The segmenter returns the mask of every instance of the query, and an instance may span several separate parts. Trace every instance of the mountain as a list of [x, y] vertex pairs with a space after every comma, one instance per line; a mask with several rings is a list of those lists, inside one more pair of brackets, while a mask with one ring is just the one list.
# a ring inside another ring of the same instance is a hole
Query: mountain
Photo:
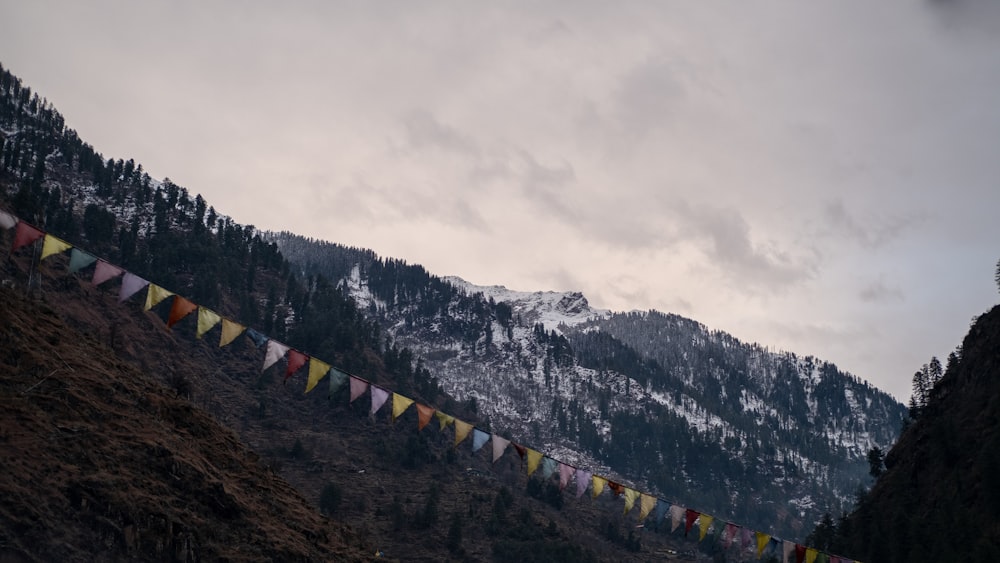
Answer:
[[172, 390], [120, 360], [100, 340], [70, 328], [50, 306], [28, 300], [12, 289], [0, 288], [0, 403], [0, 441], [5, 455], [0, 488], [0, 557], [3, 561], [66, 560], [160, 560], [301, 561], [333, 558], [344, 561], [366, 561], [372, 549], [350, 528], [323, 519], [295, 489], [260, 463], [260, 459], [234, 434]]
[[919, 563], [945, 561], [1000, 561], [1000, 310], [999, 306], [976, 318], [941, 379], [931, 390], [929, 400], [885, 457], [885, 470], [870, 491], [859, 496], [857, 507], [834, 524], [831, 519], [812, 534], [833, 549], [866, 561]]
[[[153, 181], [136, 162], [108, 159], [78, 138], [55, 109], [0, 67], [0, 205], [52, 233], [202, 305], [372, 381], [574, 464], [596, 469], [627, 484], [743, 524], [793, 537], [817, 521], [819, 512], [844, 503], [865, 474], [864, 451], [869, 444], [888, 445], [903, 414], [902, 406], [831, 364], [742, 343], [690, 320], [657, 313], [614, 313], [592, 310], [581, 293], [520, 293], [440, 278], [404, 261], [380, 258], [370, 251], [266, 233], [238, 223], [168, 179]], [[339, 521], [352, 523], [366, 542], [405, 559], [643, 560], [652, 554], [684, 548], [678, 537], [654, 526], [637, 532], [606, 497], [577, 500], [551, 483], [527, 477], [512, 453], [496, 464], [450, 445], [450, 434], [372, 419], [362, 401], [348, 404], [345, 395], [301, 394], [301, 374], [282, 386], [276, 368], [260, 372], [260, 352], [248, 341], [222, 348], [193, 336], [193, 320], [182, 320], [173, 331], [163, 327], [170, 303], [147, 312], [137, 303], [116, 304], [115, 290], [89, 284], [86, 274], [67, 275], [65, 255], [38, 262], [25, 250], [4, 264], [5, 280], [48, 304], [73, 328], [96, 336], [123, 362], [170, 387], [234, 432], [304, 496]], [[647, 348], [642, 341], [654, 328], [669, 346]]]
[[500, 286], [477, 286], [455, 277], [436, 277], [418, 265], [379, 257], [370, 251], [309, 239], [282, 231], [267, 236], [304, 275], [322, 275], [339, 284], [394, 341], [413, 350], [451, 396], [475, 405], [492, 427], [580, 466], [597, 467], [639, 487], [789, 536], [802, 535], [825, 511], [847, 508], [857, 487], [867, 481], [866, 453], [873, 447], [885, 448], [893, 442], [906, 415], [905, 407], [886, 394], [826, 361], [745, 343], [690, 319], [654, 311], [619, 313], [593, 309], [579, 292], [519, 292]]

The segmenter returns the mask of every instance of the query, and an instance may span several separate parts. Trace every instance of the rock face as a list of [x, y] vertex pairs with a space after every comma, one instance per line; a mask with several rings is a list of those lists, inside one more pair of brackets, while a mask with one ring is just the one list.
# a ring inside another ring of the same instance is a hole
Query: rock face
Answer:
[[875, 562], [1000, 561], [1000, 307], [995, 307], [975, 321], [962, 344], [958, 360], [933, 389], [928, 403], [886, 457], [887, 469], [849, 518], [842, 520], [838, 530], [843, 552], [862, 560]]
[[118, 359], [114, 353], [91, 337], [69, 328], [50, 308], [30, 301], [20, 292], [0, 288], [0, 448], [3, 460], [0, 481], [0, 561], [146, 560], [185, 561], [363, 560], [366, 552], [353, 532], [320, 516], [290, 485], [257, 462], [258, 458], [234, 434], [184, 398]]

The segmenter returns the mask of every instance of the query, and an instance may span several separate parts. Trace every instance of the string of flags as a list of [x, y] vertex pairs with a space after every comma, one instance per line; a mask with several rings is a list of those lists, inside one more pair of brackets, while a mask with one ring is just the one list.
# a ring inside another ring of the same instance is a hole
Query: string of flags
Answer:
[[373, 417], [389, 402], [392, 424], [413, 406], [417, 413], [417, 427], [420, 432], [435, 419], [440, 431], [453, 427], [455, 448], [471, 437], [471, 451], [477, 453], [490, 443], [493, 464], [499, 461], [508, 449], [513, 449], [526, 465], [528, 477], [538, 472], [544, 481], [557, 478], [560, 491], [568, 489], [579, 499], [590, 489], [590, 498], [597, 499], [607, 488], [614, 497], [624, 499], [623, 516], [633, 511], [638, 502], [638, 522], [646, 522], [651, 515], [657, 526], [669, 521], [671, 533], [683, 525], [685, 538], [695, 530], [701, 543], [708, 537], [726, 550], [734, 549], [755, 553], [756, 557], [780, 557], [783, 563], [860, 563], [736, 524], [632, 488], [583, 468], [578, 468], [497, 434], [482, 430], [467, 422], [341, 369], [228, 318], [58, 238], [0, 208], [0, 230], [15, 229], [11, 254], [43, 240], [39, 261], [70, 251], [67, 273], [73, 274], [94, 265], [91, 282], [95, 287], [121, 277], [117, 302], [123, 303], [145, 289], [144, 310], [148, 311], [167, 299], [173, 298], [166, 323], [169, 329], [189, 315], [196, 313], [196, 337], [201, 339], [216, 326], [220, 326], [219, 347], [228, 346], [243, 334], [264, 352], [262, 372], [285, 360], [284, 383], [306, 367], [307, 375], [305, 393], [311, 392], [323, 379], [328, 378], [328, 396], [332, 397], [343, 388], [349, 389], [349, 402], [353, 403], [367, 393], [370, 398], [370, 413]]

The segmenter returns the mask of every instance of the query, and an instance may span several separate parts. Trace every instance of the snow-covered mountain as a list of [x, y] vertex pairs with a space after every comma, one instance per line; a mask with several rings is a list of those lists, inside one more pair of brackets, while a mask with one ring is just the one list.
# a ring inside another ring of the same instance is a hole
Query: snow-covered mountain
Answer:
[[867, 477], [866, 453], [872, 446], [887, 447], [896, 437], [906, 409], [891, 397], [826, 361], [746, 343], [684, 317], [654, 311], [619, 313], [593, 309], [580, 292], [516, 291], [500, 286], [477, 286], [455, 277], [435, 277], [419, 266], [377, 257], [373, 253], [282, 233], [270, 235], [286, 257], [308, 274], [321, 273], [337, 280], [371, 317], [378, 320], [395, 341], [419, 354], [443, 387], [456, 398], [473, 402], [492, 427], [567, 462], [608, 472], [637, 487], [741, 521], [793, 531], [800, 526], [810, 527], [824, 511], [839, 512]]

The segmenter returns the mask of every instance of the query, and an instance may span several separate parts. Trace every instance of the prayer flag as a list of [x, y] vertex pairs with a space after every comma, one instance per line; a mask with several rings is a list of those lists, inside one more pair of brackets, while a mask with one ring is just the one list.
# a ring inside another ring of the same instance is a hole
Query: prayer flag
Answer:
[[804, 559], [805, 563], [816, 563], [819, 553], [817, 549], [811, 548], [807, 548], [805, 553], [805, 557]]
[[416, 407], [418, 414], [418, 431], [422, 430], [426, 426], [428, 425], [435, 411], [433, 407], [428, 406], [418, 403]]
[[472, 449], [473, 453], [477, 452], [478, 450], [482, 448], [489, 439], [490, 434], [476, 428], [474, 428], [473, 432]]
[[267, 340], [265, 356], [261, 372], [265, 371], [276, 363], [289, 351], [290, 347], [275, 340]]
[[671, 519], [672, 525], [671, 532], [674, 532], [680, 525], [683, 521], [685, 516], [686, 510], [682, 507], [675, 504], [670, 507], [669, 512]]
[[495, 434], [492, 434], [493, 463], [496, 463], [502, 456], [507, 447], [511, 441]]
[[580, 469], [577, 469], [576, 474], [577, 489], [576, 494], [577, 498], [581, 497], [585, 493], [587, 488], [590, 484], [592, 479], [592, 472]]
[[455, 431], [455, 439], [454, 446], [457, 447], [469, 434], [473, 430], [473, 425], [465, 422], [458, 419], [454, 419]]
[[574, 467], [561, 462], [559, 464], [559, 486], [560, 490], [564, 490], [567, 486], [570, 480], [573, 476], [576, 470]]
[[635, 502], [639, 497], [639, 491], [624, 486], [624, 500], [625, 502], [623, 515], [628, 513], [634, 506]]
[[99, 259], [92, 278], [91, 283], [96, 286], [122, 274], [124, 270], [103, 260]]
[[555, 473], [558, 467], [558, 462], [555, 460], [546, 456], [542, 459], [541, 466], [541, 475], [543, 480], [549, 480]]
[[392, 393], [392, 421], [394, 422], [400, 416], [414, 403], [413, 399], [404, 396], [397, 393]]
[[758, 531], [754, 533], [756, 537], [757, 557], [759, 560], [762, 556], [764, 550], [770, 542], [771, 536], [768, 534]]
[[386, 402], [389, 396], [389, 391], [375, 385], [371, 385], [370, 389], [371, 391], [371, 408], [370, 413], [373, 417], [377, 412]]
[[701, 514], [698, 519], [699, 521], [699, 541], [703, 540], [712, 524], [714, 517], [710, 515], [705, 514]]
[[69, 273], [74, 273], [96, 262], [97, 258], [83, 251], [73, 247], [71, 251], [70, 261], [68, 269]]
[[129, 299], [133, 295], [149, 285], [149, 282], [142, 278], [130, 272], [125, 272], [120, 288], [118, 302], [122, 303]]
[[285, 376], [282, 383], [284, 383], [306, 364], [309, 358], [309, 356], [295, 349], [290, 349], [288, 352], [288, 359]]
[[168, 318], [167, 325], [170, 328], [197, 308], [196, 304], [180, 296], [175, 296]]
[[700, 513], [692, 509], [687, 509], [685, 516], [685, 535], [686, 537], [694, 523], [700, 515]]
[[305, 390], [305, 393], [309, 393], [329, 372], [332, 367], [327, 363], [312, 356], [309, 361], [309, 367], [307, 383]]
[[335, 368], [331, 367], [329, 371], [329, 382], [328, 399], [332, 399], [334, 394], [337, 392], [347, 383], [349, 376], [345, 373]]
[[7, 230], [12, 228], [17, 225], [18, 221], [17, 217], [5, 211], [0, 210], [0, 228]]
[[639, 520], [644, 521], [653, 510], [657, 503], [657, 498], [651, 495], [644, 493], [642, 493], [640, 497], [640, 509]]
[[33, 243], [44, 236], [44, 232], [23, 221], [18, 221], [12, 249], [12, 253], [22, 247]]
[[246, 327], [238, 323], [231, 321], [228, 319], [222, 319], [222, 326], [219, 346], [223, 347], [233, 342], [235, 338], [242, 334]]
[[222, 320], [218, 314], [211, 310], [205, 307], [199, 306], [198, 311], [198, 317], [196, 337], [200, 339], [207, 332]]
[[603, 491], [605, 485], [607, 484], [608, 480], [602, 477], [593, 474], [592, 479], [592, 498], [597, 498]]
[[251, 340], [258, 349], [266, 345], [269, 340], [267, 336], [252, 328], [248, 328], [246, 331], [246, 336], [251, 339]]
[[164, 289], [157, 285], [150, 283], [148, 286], [147, 295], [144, 309], [148, 311], [168, 297], [174, 295], [174, 293]]
[[448, 425], [454, 424], [455, 420], [453, 416], [447, 414], [441, 411], [437, 411], [434, 416], [438, 419], [439, 425], [439, 430], [443, 431]]
[[531, 448], [527, 448], [527, 475], [530, 477], [537, 469], [543, 457], [542, 453]]
[[784, 539], [782, 547], [783, 548], [782, 552], [783, 554], [782, 563], [792, 563], [792, 557], [794, 554], [796, 545], [795, 543]]
[[70, 244], [58, 238], [48, 234], [45, 234], [40, 260], [43, 260], [52, 255], [64, 252], [73, 247]]

